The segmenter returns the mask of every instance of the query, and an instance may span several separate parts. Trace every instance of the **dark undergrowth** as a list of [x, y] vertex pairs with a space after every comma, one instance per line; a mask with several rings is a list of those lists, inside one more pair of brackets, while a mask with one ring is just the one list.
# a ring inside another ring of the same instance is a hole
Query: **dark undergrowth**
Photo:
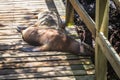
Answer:
[[[110, 4], [109, 19], [109, 27], [108, 25], [109, 30], [108, 39], [112, 45], [113, 47], [120, 56], [120, 9], [114, 2], [110, 0]], [[93, 43], [92, 43], [94, 39], [92, 39], [92, 35], [89, 30], [88, 30], [86, 26], [82, 20], [80, 20], [80, 15], [79, 17], [77, 13], [75, 13], [75, 17], [74, 21], [75, 19], [75, 24], [79, 26], [82, 26], [84, 28], [85, 32], [85, 41], [83, 41], [92, 46], [93, 46]], [[95, 19], [95, 0], [79, 0], [79, 1], [83, 6], [84, 8], [92, 18], [94, 21]], [[109, 62], [108, 63], [108, 72], [107, 77], [108, 75], [108, 80], [119, 80], [118, 76], [116, 74], [112, 68]], [[94, 63], [94, 58], [93, 61]]]

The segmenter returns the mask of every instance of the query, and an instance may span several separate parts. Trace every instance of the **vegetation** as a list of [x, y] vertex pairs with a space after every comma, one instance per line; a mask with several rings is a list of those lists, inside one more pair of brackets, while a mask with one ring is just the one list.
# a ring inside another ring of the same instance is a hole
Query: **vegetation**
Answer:
[[[120, 15], [120, 11], [118, 6], [111, 0], [110, 1], [110, 5], [109, 20], [109, 27], [108, 25], [109, 30], [108, 39], [112, 45], [119, 55], [120, 55], [120, 19], [119, 21]], [[94, 21], [95, 19], [95, 7], [96, 9], [95, 5], [95, 3], [96, 5], [95, 0], [85, 0], [87, 1], [83, 0], [80, 0], [78, 1], [82, 4], [84, 8], [87, 12], [92, 18]], [[113, 68], [109, 65], [111, 64], [108, 64], [108, 80], [118, 80], [119, 79], [116, 75], [113, 69], [110, 68]], [[89, 30], [85, 28], [87, 27], [84, 27], [87, 25], [83, 24], [83, 22], [78, 18], [80, 18], [76, 13], [75, 17], [75, 21], [77, 25], [81, 25], [81, 21], [82, 23], [82, 24], [86, 31], [86, 34], [90, 34]], [[90, 38], [86, 40], [90, 40], [85, 42], [88, 42], [86, 43], [91, 42]], [[85, 37], [88, 38], [88, 36]], [[91, 45], [90, 43], [89, 45]]]

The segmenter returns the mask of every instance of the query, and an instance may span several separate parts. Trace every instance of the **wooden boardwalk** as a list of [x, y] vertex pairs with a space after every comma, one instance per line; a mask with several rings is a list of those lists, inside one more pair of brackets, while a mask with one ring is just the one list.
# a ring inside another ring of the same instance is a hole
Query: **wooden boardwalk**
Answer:
[[70, 53], [56, 52], [23, 52], [19, 51], [19, 48], [26, 46], [30, 46], [22, 40], [21, 35], [17, 32], [15, 28], [19, 25], [26, 24], [34, 23], [37, 19], [31, 17], [33, 16], [37, 14], [38, 14], [41, 9], [48, 10], [55, 10], [53, 11], [59, 10], [57, 11], [61, 16], [61, 18], [64, 18], [65, 14], [65, 7], [62, 2], [62, 0], [17, 0], [0, 0], [0, 80], [5, 79], [3, 80], [8, 80], [12, 79], [17, 80], [94, 80], [94, 66], [91, 61], [91, 58], [89, 57], [76, 56]]

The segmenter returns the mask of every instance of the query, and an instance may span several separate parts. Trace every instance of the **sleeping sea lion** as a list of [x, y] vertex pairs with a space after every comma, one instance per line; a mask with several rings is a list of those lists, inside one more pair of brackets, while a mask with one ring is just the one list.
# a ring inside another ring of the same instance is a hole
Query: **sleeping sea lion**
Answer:
[[32, 51], [48, 51], [48, 50], [52, 51], [50, 50], [55, 51], [65, 51], [69, 52], [69, 51], [74, 53], [78, 53], [80, 50], [79, 46], [80, 46], [79, 42], [75, 41], [74, 39], [69, 36], [68, 36], [62, 32], [61, 31], [49, 28], [44, 29], [43, 27], [42, 29], [39, 27], [29, 27], [25, 29], [25, 28], [18, 27], [18, 31], [21, 32], [24, 42], [25, 41], [31, 45], [35, 46], [39, 46], [38, 47], [31, 50]]
[[83, 44], [77, 41], [71, 37], [61, 31], [55, 29], [47, 28], [44, 29], [43, 27], [42, 29], [39, 27], [26, 27], [28, 28], [22, 27], [17, 27], [17, 29], [20, 33], [21, 32], [23, 40], [27, 42], [27, 43], [31, 45], [35, 46], [37, 47], [24, 48], [21, 50], [26, 51], [55, 51], [70, 52], [76, 54], [87, 55], [91, 55], [92, 53], [90, 49]]
[[17, 29], [22, 35], [23, 40], [27, 42], [29, 44], [34, 46], [36, 47], [22, 48], [23, 51], [55, 51], [70, 52], [76, 54], [86, 55], [90, 55], [94, 52], [90, 52], [92, 51], [89, 47], [82, 43], [77, 41], [70, 36], [68, 36], [65, 32], [58, 28], [62, 28], [60, 27], [63, 26], [57, 14], [53, 12], [46, 11], [44, 12], [40, 12], [38, 16], [38, 20], [35, 24], [34, 26], [24, 27], [17, 27]]

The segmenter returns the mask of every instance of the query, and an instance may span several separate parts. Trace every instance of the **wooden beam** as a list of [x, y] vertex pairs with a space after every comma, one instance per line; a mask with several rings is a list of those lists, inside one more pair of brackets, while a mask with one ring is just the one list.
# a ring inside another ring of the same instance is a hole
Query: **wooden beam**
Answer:
[[67, 5], [66, 6], [66, 26], [72, 26], [74, 23], [74, 9], [69, 1], [70, 0], [66, 0]]
[[95, 23], [92, 19], [84, 9], [82, 5], [80, 4], [78, 0], [69, 0], [76, 11], [86, 25], [91, 32], [94, 38], [95, 38], [96, 32]]
[[110, 63], [117, 74], [120, 79], [120, 58], [118, 54], [114, 49], [108, 40], [104, 35], [102, 32], [99, 34], [99, 37], [98, 42], [104, 54]]
[[98, 44], [99, 42], [99, 38], [98, 34], [99, 36], [99, 32], [103, 32], [106, 37], [108, 36], [108, 4], [109, 0], [96, 0], [96, 29], [97, 27], [96, 36], [96, 40], [95, 55], [95, 64], [96, 68], [95, 66], [96, 72], [96, 80], [107, 80], [107, 60], [105, 55], [103, 54], [105, 54], [102, 50], [100, 45]]

